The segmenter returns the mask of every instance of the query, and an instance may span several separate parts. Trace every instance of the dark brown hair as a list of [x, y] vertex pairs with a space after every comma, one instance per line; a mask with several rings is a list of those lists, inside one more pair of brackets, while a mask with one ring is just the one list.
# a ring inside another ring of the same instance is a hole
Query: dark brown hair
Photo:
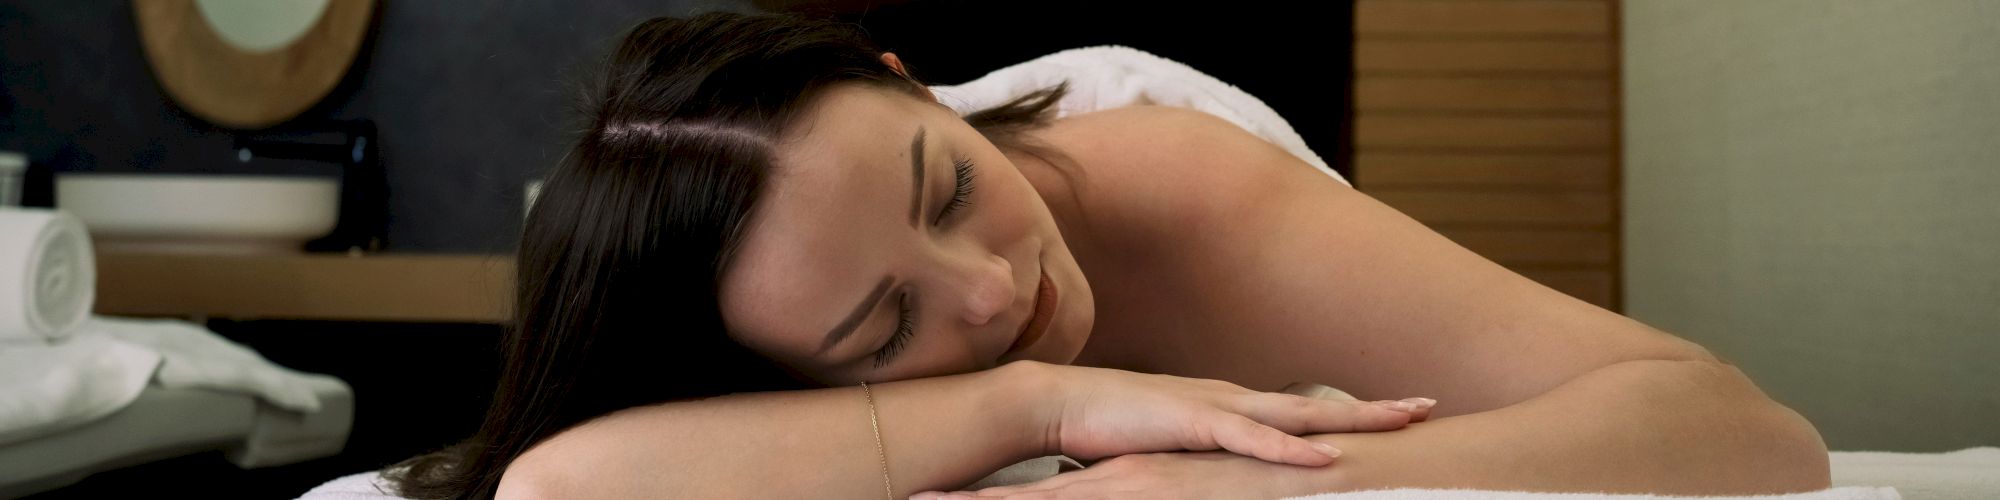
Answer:
[[[498, 385], [484, 422], [474, 436], [451, 447], [394, 465], [383, 472], [400, 496], [423, 499], [492, 498], [506, 467], [534, 444], [576, 424], [623, 408], [742, 392], [803, 388], [809, 384], [727, 337], [717, 300], [719, 277], [760, 194], [781, 130], [804, 112], [816, 96], [835, 84], [866, 84], [922, 95], [925, 87], [881, 62], [881, 51], [850, 25], [788, 16], [714, 13], [685, 18], [655, 18], [637, 25], [613, 51], [583, 115], [588, 126], [562, 163], [551, 173], [525, 224], [517, 257], [518, 291]], [[1038, 149], [1019, 133], [1039, 126], [1066, 89], [1059, 85], [965, 117], [999, 147], [1032, 152]]]

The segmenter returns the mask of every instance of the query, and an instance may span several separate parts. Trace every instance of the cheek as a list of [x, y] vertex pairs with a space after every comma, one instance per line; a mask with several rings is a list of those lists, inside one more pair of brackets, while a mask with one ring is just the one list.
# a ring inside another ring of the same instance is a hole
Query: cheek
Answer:
[[989, 199], [994, 206], [989, 207], [992, 211], [993, 223], [1008, 236], [1016, 238], [1033, 234], [1040, 230], [1041, 222], [1046, 216], [1047, 209], [1043, 204], [1040, 196], [1014, 166], [1004, 163], [994, 169], [993, 181], [988, 183], [995, 192]]
[[870, 370], [863, 368], [850, 375], [857, 382], [864, 378], [871, 382], [882, 382], [944, 376], [974, 372], [991, 366], [984, 366], [968, 357], [966, 346], [956, 344], [948, 345], [931, 338], [930, 345], [908, 351], [892, 364], [893, 367], [883, 372], [870, 374]]

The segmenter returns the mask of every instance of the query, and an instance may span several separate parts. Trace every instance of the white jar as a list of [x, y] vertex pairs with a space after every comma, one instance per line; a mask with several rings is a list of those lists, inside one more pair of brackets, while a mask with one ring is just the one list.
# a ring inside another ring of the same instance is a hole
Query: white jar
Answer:
[[0, 207], [16, 207], [22, 205], [22, 198], [25, 187], [25, 179], [28, 162], [26, 155], [18, 152], [6, 151], [0, 151]]

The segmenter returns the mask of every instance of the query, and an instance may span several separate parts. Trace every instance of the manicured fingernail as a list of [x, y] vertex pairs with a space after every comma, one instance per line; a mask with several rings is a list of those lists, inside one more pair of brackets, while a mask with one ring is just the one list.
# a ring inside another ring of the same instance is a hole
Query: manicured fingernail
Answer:
[[1415, 411], [1420, 408], [1414, 403], [1404, 401], [1378, 401], [1374, 403], [1385, 408], [1398, 411], [1407, 412]]
[[1418, 409], [1425, 409], [1433, 407], [1438, 401], [1429, 398], [1417, 397], [1410, 398], [1404, 399], [1401, 401], [1411, 403]]
[[1321, 453], [1333, 458], [1339, 457], [1342, 453], [1342, 451], [1326, 443], [1315, 443], [1311, 446]]
[[936, 491], [926, 491], [914, 494], [909, 497], [909, 500], [936, 500], [941, 497], [944, 493]]

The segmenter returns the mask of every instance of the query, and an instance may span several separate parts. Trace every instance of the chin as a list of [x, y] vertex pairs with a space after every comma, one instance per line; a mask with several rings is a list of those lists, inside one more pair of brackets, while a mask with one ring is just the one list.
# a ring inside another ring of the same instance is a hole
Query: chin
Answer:
[[1083, 325], [1074, 331], [1079, 332], [1072, 335], [1064, 347], [1066, 348], [1058, 354], [1058, 359], [1049, 360], [1050, 363], [1063, 364], [1073, 364], [1079, 356], [1089, 339], [1090, 335], [1090, 321], [1082, 321]]
[[1050, 358], [1042, 361], [1055, 364], [1073, 364], [1088, 343], [1094, 324], [1094, 303], [1087, 284], [1078, 279], [1079, 286], [1073, 287], [1080, 291], [1074, 298], [1064, 297], [1065, 306], [1071, 308], [1074, 312], [1061, 318], [1057, 338], [1047, 339], [1062, 341], [1057, 345], [1052, 345]]

